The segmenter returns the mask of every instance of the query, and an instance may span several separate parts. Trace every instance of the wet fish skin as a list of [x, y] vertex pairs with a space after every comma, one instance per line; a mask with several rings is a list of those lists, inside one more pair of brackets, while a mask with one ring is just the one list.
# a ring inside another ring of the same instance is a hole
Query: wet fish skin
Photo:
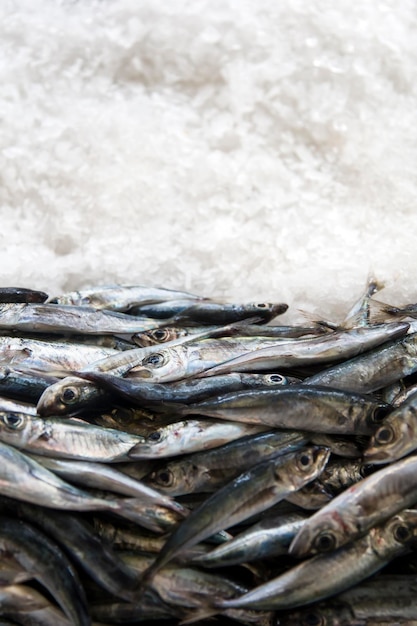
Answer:
[[146, 440], [142, 437], [107, 428], [102, 428], [77, 419], [65, 420], [57, 418], [44, 418], [26, 413], [7, 411], [0, 411], [0, 440], [25, 451], [58, 458], [78, 459], [88, 461], [94, 461], [103, 463], [124, 460], [128, 460], [130, 450], [139, 444], [144, 444]]
[[128, 456], [132, 460], [141, 460], [151, 458], [160, 458], [193, 452], [219, 446], [238, 438], [266, 430], [264, 426], [249, 424], [240, 424], [236, 422], [229, 422], [220, 420], [202, 419], [197, 418], [184, 420], [168, 424], [157, 429], [148, 434], [145, 442], [140, 442], [129, 450]]
[[416, 541], [417, 521], [417, 510], [404, 510], [381, 525], [373, 528], [364, 536], [334, 551], [318, 555], [302, 562], [278, 577], [256, 588], [238, 599], [214, 603], [217, 609], [245, 607], [261, 610], [282, 610], [289, 609], [330, 597], [345, 590], [367, 578], [378, 571], [392, 559], [410, 550], [410, 546]]
[[19, 561], [26, 570], [48, 590], [74, 625], [83, 626], [89, 626], [91, 622], [89, 617], [84, 590], [73, 566], [58, 546], [43, 533], [26, 522], [7, 517], [0, 516], [0, 552], [13, 553], [14, 558]]
[[52, 384], [57, 382], [58, 378], [50, 374], [21, 369], [20, 370], [6, 366], [0, 366], [0, 393], [16, 400], [36, 404], [45, 389]]
[[290, 554], [299, 557], [304, 557], [308, 555], [336, 549], [362, 535], [375, 525], [382, 522], [398, 512], [404, 507], [411, 506], [417, 501], [417, 486], [415, 482], [415, 473], [417, 469], [417, 456], [404, 459], [383, 468], [364, 478], [347, 489], [334, 498], [331, 502], [312, 515], [294, 539], [290, 547]]
[[[59, 608], [54, 605], [36, 590], [31, 587], [24, 585], [17, 584], [0, 587], [0, 605], [1, 613], [0, 622], [1, 626], [13, 626], [17, 623], [26, 626], [70, 626], [74, 623], [69, 620]], [[7, 616], [11, 621], [10, 621], [3, 616]]]
[[246, 390], [222, 395], [213, 400], [203, 401], [182, 407], [180, 411], [181, 415], [198, 414], [223, 419], [254, 423], [261, 423], [271, 427], [301, 429], [330, 434], [372, 434], [375, 425], [387, 410], [387, 405], [360, 394], [317, 386], [294, 385], [270, 390]]
[[159, 569], [175, 557], [180, 550], [198, 543], [222, 528], [229, 527], [271, 506], [306, 484], [318, 476], [328, 461], [329, 453], [327, 449], [314, 446], [258, 464], [226, 485], [206, 500], [186, 518], [170, 536], [159, 554], [144, 576], [144, 580], [149, 581]]
[[284, 303], [255, 303], [239, 304], [219, 303], [208, 301], [209, 302], [196, 303], [176, 315], [174, 323], [182, 323], [219, 324], [219, 325], [232, 323], [254, 317], [260, 317], [260, 323], [266, 323], [287, 311], [288, 305]]
[[[316, 326], [311, 327], [293, 326], [282, 326], [268, 325], [248, 324], [241, 327], [240, 331], [240, 335], [245, 336], [253, 336], [291, 338], [296, 338], [308, 335], [318, 335], [325, 334], [326, 330]], [[177, 326], [169, 325], [164, 328], [136, 333], [132, 338], [137, 345], [143, 347], [158, 344], [162, 344], [166, 342], [187, 335], [189, 336], [202, 331], [200, 326]]]
[[220, 393], [228, 393], [239, 390], [255, 388], [266, 388], [290, 384], [302, 381], [294, 377], [284, 376], [278, 373], [264, 374], [249, 374], [233, 373], [221, 376], [196, 379], [187, 379], [169, 383], [147, 383], [146, 380], [133, 377], [123, 377], [94, 371], [82, 373], [83, 378], [90, 381], [117, 396], [134, 405], [150, 407], [157, 411], [165, 410], [167, 403], [188, 403], [200, 401]]
[[193, 563], [207, 567], [221, 567], [235, 565], [260, 559], [287, 554], [289, 545], [307, 517], [307, 513], [295, 512], [284, 515], [280, 514], [267, 517], [237, 535], [231, 540], [219, 546], [208, 552], [193, 558]]
[[145, 305], [158, 302], [166, 302], [173, 298], [175, 299], [182, 298], [192, 301], [205, 299], [200, 296], [186, 292], [173, 290], [166, 288], [141, 285], [104, 285], [104, 286], [70, 292], [49, 298], [48, 303], [83, 306], [87, 306], [97, 309], [106, 309], [116, 311], [126, 311], [135, 306]]
[[234, 478], [242, 472], [257, 463], [298, 449], [306, 445], [309, 439], [306, 433], [294, 431], [278, 431], [274, 430], [246, 436], [212, 449], [194, 453], [184, 458], [171, 460], [151, 473], [144, 481], [164, 493], [175, 495], [182, 495], [195, 492], [212, 492]]
[[137, 597], [137, 589], [139, 580], [134, 571], [127, 567], [110, 545], [97, 535], [89, 524], [81, 516], [55, 511], [46, 511], [42, 507], [18, 502], [10, 499], [4, 504], [6, 509], [26, 522], [36, 525], [44, 533], [58, 543], [62, 549], [67, 550], [75, 561], [84, 569], [97, 584], [117, 597], [132, 601]]
[[303, 385], [320, 385], [364, 393], [371, 393], [387, 386], [417, 371], [417, 332], [392, 341], [380, 347], [328, 368], [304, 380]]
[[391, 338], [401, 337], [407, 333], [409, 325], [404, 322], [386, 324], [336, 331], [327, 335], [294, 341], [274, 347], [268, 347], [260, 349], [255, 352], [235, 358], [211, 368], [204, 373], [205, 376], [215, 375], [237, 371], [245, 371], [272, 370], [278, 368], [290, 368], [331, 362], [353, 357], [376, 346], [386, 343]]

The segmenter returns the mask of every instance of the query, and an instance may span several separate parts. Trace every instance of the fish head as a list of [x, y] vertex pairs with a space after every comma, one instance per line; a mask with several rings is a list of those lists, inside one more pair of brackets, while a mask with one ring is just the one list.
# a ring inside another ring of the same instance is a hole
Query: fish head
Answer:
[[131, 376], [145, 379], [149, 382], [163, 382], [180, 379], [185, 375], [187, 362], [186, 353], [186, 348], [179, 346], [162, 349], [157, 352], [153, 352], [143, 358], [140, 365], [131, 370]]
[[76, 412], [90, 403], [90, 399], [99, 391], [91, 382], [75, 377], [67, 377], [47, 387], [44, 391], [39, 399], [37, 406], [37, 411], [40, 416], [63, 415]]
[[289, 548], [289, 554], [298, 557], [305, 557], [313, 554], [333, 551], [348, 541], [350, 532], [348, 526], [335, 509], [325, 512], [321, 509], [307, 520], [294, 538]]
[[373, 464], [386, 463], [400, 459], [413, 449], [413, 441], [415, 441], [415, 429], [417, 425], [406, 419], [402, 419], [402, 416], [398, 415], [399, 416], [382, 423], [371, 438], [369, 445], [364, 454], [366, 461]]
[[307, 477], [312, 480], [315, 478], [322, 472], [328, 461], [330, 455], [330, 451], [327, 447], [319, 446], [312, 446], [299, 450], [294, 454], [297, 471], [302, 476], [303, 483], [305, 483]]
[[184, 460], [182, 463], [169, 463], [162, 467], [152, 472], [144, 482], [150, 486], [164, 493], [172, 495], [181, 495], [189, 493], [192, 489], [193, 478], [196, 472], [196, 468], [191, 463]]
[[0, 438], [3, 442], [17, 445], [20, 443], [22, 446], [30, 435], [31, 428], [31, 424], [33, 416], [20, 412], [2, 411], [0, 414]]
[[392, 548], [394, 551], [402, 546], [416, 549], [415, 548], [417, 544], [417, 510], [413, 509], [406, 509], [392, 517], [383, 524], [372, 529], [370, 534], [373, 550], [378, 553], [381, 552], [386, 554], [387, 549]]

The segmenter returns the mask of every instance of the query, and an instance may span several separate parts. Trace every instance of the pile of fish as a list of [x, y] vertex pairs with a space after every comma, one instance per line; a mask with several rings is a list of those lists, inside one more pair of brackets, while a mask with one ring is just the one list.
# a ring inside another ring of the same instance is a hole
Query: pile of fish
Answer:
[[26, 288], [0, 288], [0, 623], [43, 626], [202, 623], [323, 626], [417, 625], [417, 305], [392, 306], [374, 298], [382, 286], [370, 279], [363, 294], [341, 322], [311, 320], [304, 325], [279, 325], [276, 318], [289, 308], [283, 303], [236, 304], [158, 287], [113, 285], [54, 296]]

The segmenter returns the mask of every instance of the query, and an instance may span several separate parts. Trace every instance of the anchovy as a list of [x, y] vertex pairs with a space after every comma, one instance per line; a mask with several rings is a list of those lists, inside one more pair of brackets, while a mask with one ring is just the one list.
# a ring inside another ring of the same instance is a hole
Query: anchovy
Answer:
[[302, 556], [335, 549], [363, 534], [377, 524], [382, 522], [402, 509], [412, 505], [417, 501], [417, 484], [415, 480], [415, 476], [417, 469], [417, 456], [412, 456], [392, 464], [366, 477], [338, 495], [328, 504], [312, 515], [297, 535], [290, 547], [290, 554], [297, 556]]
[[58, 378], [44, 372], [34, 372], [27, 370], [19, 370], [8, 366], [0, 367], [0, 393], [8, 397], [18, 400], [36, 404], [40, 397], [47, 387], [58, 381]]
[[24, 585], [14, 585], [2, 586], [0, 589], [0, 608], [2, 616], [8, 616], [12, 621], [1, 616], [0, 621], [1, 626], [13, 626], [17, 623], [29, 626], [70, 626], [75, 623], [66, 617], [62, 611], [37, 591], [31, 587]]

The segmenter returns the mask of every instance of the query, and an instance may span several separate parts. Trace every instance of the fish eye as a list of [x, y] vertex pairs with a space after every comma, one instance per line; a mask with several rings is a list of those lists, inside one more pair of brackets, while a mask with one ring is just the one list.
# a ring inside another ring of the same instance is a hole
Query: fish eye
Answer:
[[148, 435], [147, 440], [153, 442], [158, 442], [161, 438], [162, 436], [160, 431], [154, 431]]
[[298, 460], [298, 464], [301, 470], [302, 469], [306, 469], [310, 466], [311, 462], [311, 456], [309, 453], [305, 452], [299, 456]]
[[314, 545], [315, 549], [319, 552], [327, 552], [335, 549], [336, 545], [336, 539], [333, 533], [328, 531], [326, 531], [319, 534], [315, 540]]
[[395, 540], [401, 543], [404, 543], [408, 541], [412, 536], [412, 534], [409, 528], [404, 524], [399, 523], [394, 526], [393, 531], [393, 536]]
[[23, 427], [24, 425], [24, 418], [20, 415], [12, 413], [4, 413], [6, 414], [2, 415], [2, 420], [7, 427], [13, 429], [13, 430], [17, 430]]
[[392, 428], [386, 425], [378, 429], [374, 436], [375, 442], [378, 444], [383, 445], [391, 443], [394, 439], [394, 432]]
[[153, 367], [158, 368], [162, 366], [165, 362], [165, 358], [163, 354], [159, 353], [155, 353], [145, 357], [142, 361], [142, 365], [150, 365]]
[[159, 329], [154, 331], [153, 331], [152, 335], [154, 339], [155, 339], [158, 341], [163, 341], [167, 339], [168, 337], [168, 331], [166, 330]]
[[66, 387], [60, 396], [60, 400], [61, 400], [63, 404], [71, 404], [77, 400], [78, 398], [78, 390], [74, 387]]
[[172, 485], [174, 481], [174, 477], [172, 472], [170, 470], [164, 469], [165, 470], [160, 470], [156, 475], [156, 479], [157, 483], [162, 485], [163, 486], [168, 487]]
[[376, 408], [373, 412], [371, 416], [371, 421], [376, 424], [380, 424], [383, 421], [387, 414], [386, 409], [382, 408]]
[[284, 384], [285, 378], [282, 376], [278, 374], [271, 374], [266, 378], [267, 382], [277, 384]]
[[267, 304], [265, 303], [260, 303], [256, 304], [256, 307], [259, 308], [266, 308], [267, 306]]

